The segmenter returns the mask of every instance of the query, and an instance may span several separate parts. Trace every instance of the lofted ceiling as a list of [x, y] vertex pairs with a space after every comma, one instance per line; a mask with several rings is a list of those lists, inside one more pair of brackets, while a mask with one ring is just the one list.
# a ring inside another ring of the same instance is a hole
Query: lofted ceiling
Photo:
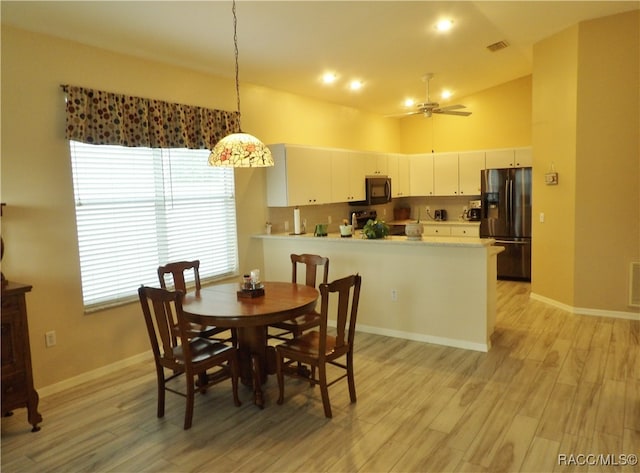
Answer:
[[[424, 102], [426, 91], [422, 78], [427, 71], [435, 74], [431, 84], [431, 97], [444, 105], [466, 95], [531, 74], [533, 44], [579, 22], [640, 8], [640, 1], [443, 1], [259, 1], [237, 0], [240, 81], [264, 86], [384, 115], [404, 113], [403, 101], [410, 96]], [[1, 24], [51, 35], [118, 52], [229, 77], [234, 77], [233, 21], [231, 1], [13, 1], [1, 0]], [[453, 20], [453, 28], [444, 34], [435, 30], [436, 21], [445, 17]], [[335, 71], [338, 80], [331, 86], [323, 85], [320, 79], [325, 71]], [[346, 84], [352, 79], [362, 79], [363, 88], [355, 93]], [[510, 46], [491, 53], [486, 46], [503, 40]], [[448, 101], [440, 99], [437, 93], [446, 88], [454, 94]]]

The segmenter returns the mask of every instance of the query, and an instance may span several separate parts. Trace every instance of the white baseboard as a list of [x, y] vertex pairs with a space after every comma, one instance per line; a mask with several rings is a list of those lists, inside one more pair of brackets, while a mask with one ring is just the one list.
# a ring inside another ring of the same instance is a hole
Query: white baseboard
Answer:
[[121, 360], [114, 363], [79, 375], [51, 385], [40, 388], [36, 387], [37, 392], [41, 398], [60, 392], [69, 388], [77, 386], [85, 382], [91, 381], [141, 362], [153, 360], [153, 355], [150, 349], [149, 351]]
[[470, 350], [484, 352], [488, 352], [490, 348], [490, 344], [484, 344], [471, 342], [463, 340], [440, 337], [416, 333], [385, 329], [378, 327], [359, 324], [357, 326], [357, 331], [387, 336], [395, 338], [399, 338], [416, 341]]
[[531, 292], [530, 294], [530, 298], [547, 304], [563, 310], [573, 314], [580, 315], [594, 316], [635, 320], [640, 321], [640, 312], [627, 312], [585, 308], [571, 306]]

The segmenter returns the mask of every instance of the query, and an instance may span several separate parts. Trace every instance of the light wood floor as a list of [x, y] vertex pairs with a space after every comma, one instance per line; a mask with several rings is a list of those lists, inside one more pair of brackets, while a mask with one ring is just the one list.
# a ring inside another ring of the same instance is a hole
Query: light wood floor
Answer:
[[204, 396], [197, 396], [193, 427], [183, 432], [184, 399], [167, 392], [166, 418], [156, 419], [156, 382], [152, 363], [143, 363], [123, 372], [41, 400], [42, 431], [31, 434], [24, 408], [2, 421], [1, 472], [72, 472], [303, 471], [352, 472], [529, 471], [533, 472], [572, 471], [640, 471], [640, 466], [560, 466], [559, 455], [605, 455], [619, 465], [619, 455], [640, 453], [640, 322], [573, 315], [529, 299], [529, 284], [499, 281], [498, 318], [493, 347], [488, 354], [366, 334], [357, 335], [355, 360], [358, 403], [350, 404], [345, 380], [330, 388], [334, 419], [325, 420], [318, 390], [298, 380], [286, 379], [285, 404], [278, 407], [275, 376], [266, 383], [267, 406], [261, 411], [252, 404], [249, 390], [241, 386], [242, 407], [233, 407], [229, 384], [218, 385]]

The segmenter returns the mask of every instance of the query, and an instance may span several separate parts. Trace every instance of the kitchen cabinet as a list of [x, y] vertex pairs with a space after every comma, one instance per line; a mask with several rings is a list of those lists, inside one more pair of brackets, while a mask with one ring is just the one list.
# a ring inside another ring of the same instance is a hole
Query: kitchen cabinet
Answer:
[[471, 151], [473, 152], [450, 153], [439, 153], [434, 155], [434, 194], [439, 196], [480, 195], [481, 191], [481, 172], [485, 167], [485, 153], [481, 151]]
[[472, 237], [479, 238], [479, 223], [452, 223], [451, 224], [443, 223], [428, 223], [424, 224], [424, 229], [423, 236], [441, 236], [464, 237]]
[[366, 154], [354, 151], [342, 150], [334, 150], [330, 157], [331, 161], [331, 202], [343, 202], [360, 201], [365, 199], [365, 174]]
[[458, 176], [458, 153], [438, 153], [433, 155], [434, 181], [434, 195], [441, 196], [454, 196], [459, 195]]
[[427, 154], [409, 155], [409, 170], [410, 174], [409, 179], [410, 196], [430, 196], [434, 195], [434, 161], [432, 152]]
[[481, 194], [481, 171], [485, 169], [485, 153], [482, 151], [473, 151], [469, 152], [462, 152], [458, 154], [458, 179], [459, 195], [465, 195], [472, 196]]
[[388, 175], [388, 158], [387, 154], [371, 152], [366, 152], [366, 160], [365, 175], [370, 176], [374, 176], [381, 175], [385, 176]]
[[487, 169], [494, 169], [514, 167], [528, 167], [532, 166], [532, 149], [529, 147], [522, 147], [524, 148], [487, 150], [485, 154], [486, 166]]
[[292, 145], [278, 144], [269, 146], [274, 158], [274, 166], [267, 168], [267, 205], [273, 207], [286, 207], [323, 204], [331, 202], [331, 157], [333, 150]]
[[407, 155], [397, 154], [388, 155], [388, 174], [391, 179], [392, 197], [405, 197], [410, 196], [410, 160]]
[[27, 420], [32, 426], [32, 433], [40, 430], [39, 423], [43, 421], [38, 409], [39, 397], [33, 383], [29, 336], [25, 296], [31, 289], [31, 285], [10, 282], [2, 286], [1, 333], [1, 384], [2, 390], [1, 397], [2, 415], [10, 415], [14, 409], [27, 407]]

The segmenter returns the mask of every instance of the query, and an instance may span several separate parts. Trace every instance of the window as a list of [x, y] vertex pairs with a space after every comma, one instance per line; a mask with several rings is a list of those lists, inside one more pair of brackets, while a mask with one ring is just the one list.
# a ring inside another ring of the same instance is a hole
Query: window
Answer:
[[140, 284], [158, 286], [157, 267], [171, 261], [200, 259], [200, 277], [204, 280], [237, 274], [237, 239], [233, 168], [214, 168], [207, 165], [209, 150], [168, 149], [91, 145], [70, 141], [83, 295], [86, 312], [135, 300]]

